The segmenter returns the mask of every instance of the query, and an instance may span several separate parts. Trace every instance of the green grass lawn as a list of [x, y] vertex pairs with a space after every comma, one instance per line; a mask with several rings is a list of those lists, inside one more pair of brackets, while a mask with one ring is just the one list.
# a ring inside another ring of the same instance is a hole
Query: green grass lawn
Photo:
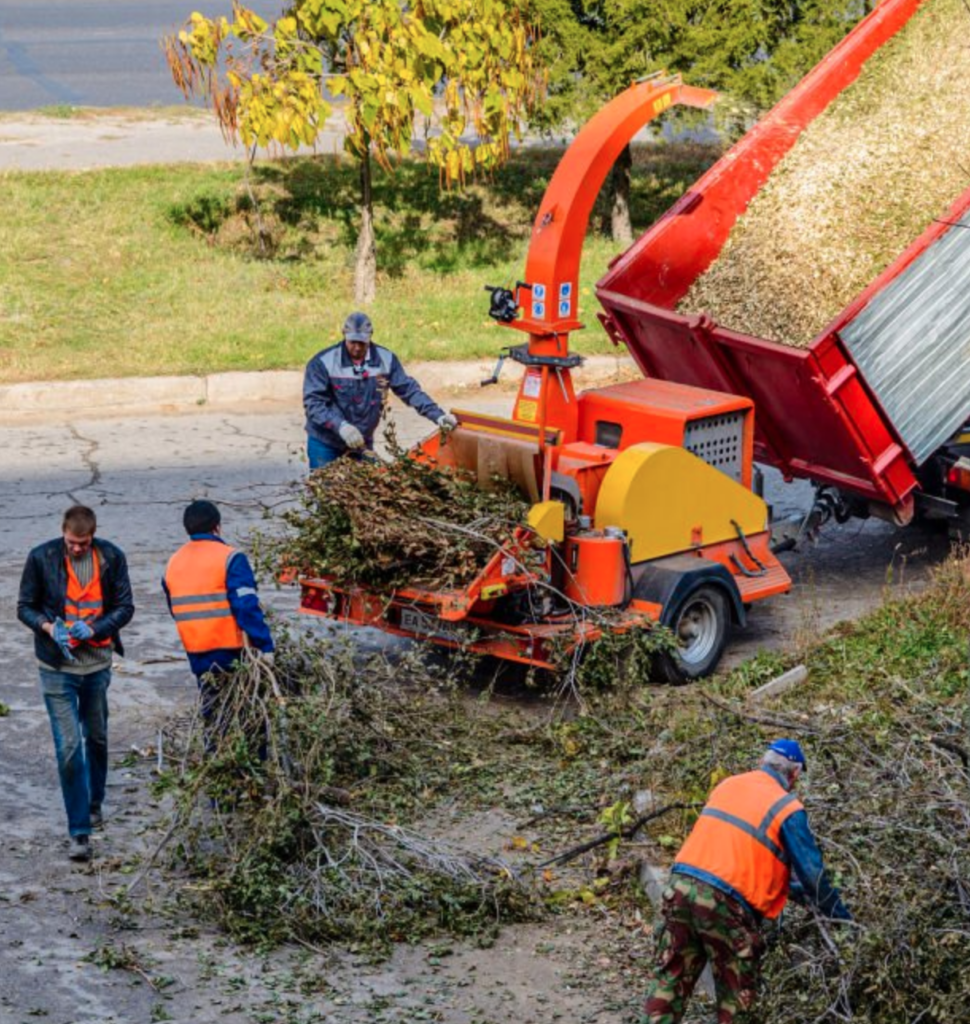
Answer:
[[[5, 202], [0, 237], [0, 382], [300, 367], [314, 351], [337, 339], [342, 318], [352, 309], [356, 172], [350, 164], [331, 156], [260, 164], [249, 173], [239, 165], [177, 165], [84, 172], [9, 173], [0, 176]], [[418, 162], [404, 161], [393, 175], [380, 175], [375, 192], [379, 243], [379, 296], [371, 311], [378, 340], [394, 348], [404, 360], [488, 357], [511, 339], [488, 322], [484, 284], [509, 284], [521, 276], [532, 219], [561, 151], [521, 151], [493, 182], [476, 184], [461, 192], [440, 192], [436, 175]], [[656, 145], [636, 152], [633, 220], [640, 231], [662, 213], [716, 156], [710, 148]], [[580, 302], [590, 329], [575, 339], [580, 351], [607, 351], [612, 348], [596, 322], [592, 286], [616, 251], [594, 219], [584, 253]]]
[[0, 111], [0, 123], [16, 121], [70, 120], [84, 122], [101, 122], [107, 119], [126, 121], [188, 121], [213, 118], [211, 112], [200, 106], [194, 106], [184, 103], [134, 107], [127, 106], [109, 107], [79, 107], [68, 104], [56, 104], [43, 106], [27, 111]]

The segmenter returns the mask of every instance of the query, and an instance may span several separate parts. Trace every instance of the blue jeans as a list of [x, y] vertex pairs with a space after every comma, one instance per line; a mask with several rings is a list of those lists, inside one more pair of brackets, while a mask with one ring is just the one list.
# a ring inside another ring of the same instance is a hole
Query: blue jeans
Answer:
[[100, 808], [104, 800], [108, 762], [108, 712], [107, 693], [112, 672], [109, 667], [87, 675], [80, 675], [40, 669], [41, 688], [51, 725], [62, 793], [66, 810], [70, 836], [87, 835], [91, 832], [90, 812], [92, 807]]
[[373, 441], [367, 441], [365, 449], [353, 450], [345, 448], [337, 448], [309, 435], [307, 447], [310, 471], [323, 467], [344, 456], [357, 460], [374, 457], [373, 452]]
[[339, 458], [345, 453], [345, 449], [338, 449], [308, 434], [307, 449], [310, 469], [314, 470], [325, 466]]

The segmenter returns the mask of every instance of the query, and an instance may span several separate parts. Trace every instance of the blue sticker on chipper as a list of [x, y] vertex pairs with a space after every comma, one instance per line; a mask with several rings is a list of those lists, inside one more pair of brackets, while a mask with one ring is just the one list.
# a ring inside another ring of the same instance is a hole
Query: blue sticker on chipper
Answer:
[[532, 315], [534, 319], [543, 319], [545, 315], [545, 306], [544, 302], [533, 302], [532, 307]]
[[559, 302], [559, 317], [568, 317], [571, 313], [571, 302], [567, 300]]
[[559, 291], [559, 298], [562, 300], [571, 298], [573, 287], [571, 282], [564, 282], [560, 284]]
[[543, 301], [546, 296], [546, 289], [544, 284], [536, 284], [532, 286], [532, 296], [533, 300]]

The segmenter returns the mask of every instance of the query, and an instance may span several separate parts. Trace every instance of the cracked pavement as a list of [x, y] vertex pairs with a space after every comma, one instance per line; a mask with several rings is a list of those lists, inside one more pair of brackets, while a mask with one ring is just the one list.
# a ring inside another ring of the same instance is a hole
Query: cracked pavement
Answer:
[[[303, 423], [298, 408], [281, 407], [258, 415], [227, 411], [112, 419], [92, 416], [0, 428], [0, 612], [5, 628], [0, 636], [0, 697], [11, 709], [0, 729], [0, 1021], [21, 1024], [41, 1018], [52, 1024], [140, 1024], [162, 1018], [199, 1024], [326, 1020], [335, 1024], [424, 1019], [459, 1024], [594, 1019], [600, 1024], [618, 1024], [624, 1017], [572, 983], [571, 965], [586, 941], [558, 925], [507, 928], [492, 950], [460, 948], [446, 962], [430, 967], [427, 951], [403, 946], [386, 965], [372, 966], [341, 950], [323, 956], [289, 949], [267, 958], [227, 946], [205, 928], [187, 920], [177, 941], [172, 920], [145, 912], [130, 930], [118, 931], [119, 917], [106, 898], [128, 879], [120, 872], [126, 860], [152, 849], [161, 812], [147, 787], [154, 758], [122, 762], [133, 746], [144, 751], [155, 743], [160, 720], [193, 704], [195, 695], [158, 583], [167, 557], [182, 541], [181, 510], [191, 498], [206, 496], [222, 504], [226, 538], [240, 545], [285, 484], [305, 474]], [[138, 611], [124, 636], [129, 657], [117, 665], [111, 689], [111, 760], [106, 831], [96, 839], [97, 858], [90, 868], [69, 865], [49, 727], [38, 690], [30, 636], [15, 620], [16, 592], [28, 548], [58, 534], [63, 509], [78, 501], [96, 508], [101, 535], [118, 543], [128, 554]], [[927, 567], [946, 555], [945, 538], [871, 521], [826, 529], [817, 547], [783, 557], [797, 585], [794, 594], [754, 609], [748, 629], [733, 642], [729, 663], [864, 611], [879, 601], [892, 566], [894, 585], [919, 585]], [[85, 957], [108, 943], [125, 944], [154, 969], [174, 979], [162, 997], [124, 971], [101, 971]], [[285, 1016], [276, 1003], [283, 977], [300, 968], [327, 979], [323, 990], [300, 1000], [300, 1015]], [[781, 514], [793, 514], [811, 499], [806, 486], [785, 487], [769, 473], [768, 498]], [[400, 439], [408, 444], [429, 431], [426, 421], [394, 405]], [[282, 616], [296, 619], [296, 594], [264, 587], [264, 602]], [[495, 412], [509, 411], [508, 395], [460, 403]]]

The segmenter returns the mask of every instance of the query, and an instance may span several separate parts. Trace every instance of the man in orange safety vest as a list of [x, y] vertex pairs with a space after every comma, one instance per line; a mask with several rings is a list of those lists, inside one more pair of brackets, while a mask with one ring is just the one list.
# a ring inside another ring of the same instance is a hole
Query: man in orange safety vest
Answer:
[[775, 740], [762, 758], [760, 769], [725, 779], [713, 791], [673, 865], [669, 884], [663, 895], [662, 920], [657, 933], [657, 962], [648, 992], [641, 1024], [680, 1024], [687, 1001], [707, 961], [711, 963], [715, 982], [718, 1024], [738, 1024], [747, 1019], [755, 999], [764, 942], [759, 925], [780, 915], [790, 894], [813, 903], [820, 912], [836, 920], [852, 920], [837, 891], [829, 881], [805, 811], [793, 790], [805, 766], [805, 756], [796, 740]]
[[219, 676], [231, 669], [245, 646], [250, 646], [263, 658], [272, 661], [274, 643], [260, 604], [254, 574], [246, 555], [228, 544], [221, 538], [221, 516], [216, 504], [206, 500], [196, 500], [185, 509], [182, 523], [190, 538], [169, 560], [162, 584], [181, 640], [199, 685], [203, 716], [209, 717], [219, 688]]

